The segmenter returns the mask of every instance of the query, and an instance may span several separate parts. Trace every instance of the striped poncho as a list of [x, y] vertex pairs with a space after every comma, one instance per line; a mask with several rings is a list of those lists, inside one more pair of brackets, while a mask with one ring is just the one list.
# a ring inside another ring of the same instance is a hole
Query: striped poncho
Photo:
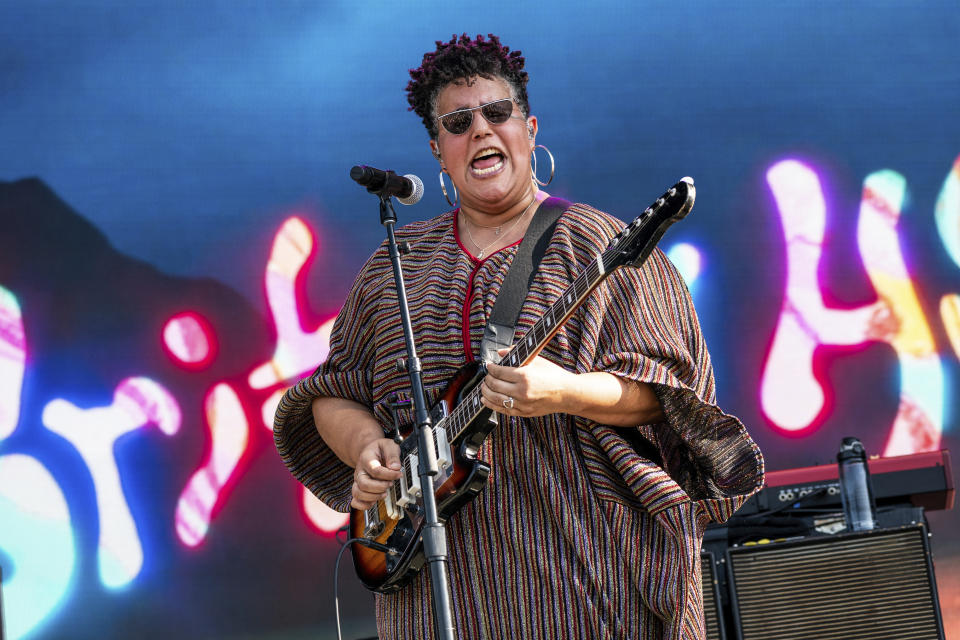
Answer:
[[[724, 520], [762, 483], [763, 458], [740, 421], [717, 408], [711, 363], [686, 287], [665, 254], [656, 249], [641, 268], [621, 268], [605, 280], [553, 339], [541, 355], [574, 372], [602, 371], [651, 384], [663, 407], [665, 422], [618, 429], [560, 413], [536, 418], [502, 417], [478, 454], [493, 467], [485, 490], [447, 522], [453, 618], [460, 638], [546, 638], [675, 639], [704, 637], [699, 553], [705, 524]], [[396, 360], [406, 355], [391, 266], [385, 244], [365, 263], [333, 328], [328, 361], [285, 393], [275, 417], [275, 442], [282, 458], [294, 476], [333, 509], [348, 511], [353, 472], [323, 443], [312, 422], [310, 401], [319, 394], [347, 398], [368, 405], [384, 426], [392, 424], [387, 402], [409, 394], [409, 378], [396, 370]], [[477, 260], [459, 243], [455, 211], [397, 229], [397, 239], [410, 241], [413, 251], [404, 257], [405, 280], [428, 399], [433, 402], [453, 374], [470, 359], [477, 358], [483, 329], [518, 245]], [[623, 226], [618, 219], [578, 203], [562, 215], [522, 310], [517, 329], [518, 340]], [[400, 592], [375, 597], [381, 639], [433, 637], [428, 572], [424, 571]], [[400, 417], [412, 423], [412, 410]]]

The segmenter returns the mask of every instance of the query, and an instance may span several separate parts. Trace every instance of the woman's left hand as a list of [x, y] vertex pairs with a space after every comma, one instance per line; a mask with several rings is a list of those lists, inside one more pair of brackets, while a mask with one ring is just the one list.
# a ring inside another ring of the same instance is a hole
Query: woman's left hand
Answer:
[[[487, 375], [481, 385], [482, 401], [484, 405], [501, 414], [525, 417], [533, 417], [562, 412], [570, 412], [570, 407], [565, 406], [570, 391], [576, 383], [576, 375], [542, 357], [538, 356], [528, 364], [520, 367], [509, 367], [491, 363], [487, 365]], [[503, 355], [509, 351], [503, 348], [499, 355]]]

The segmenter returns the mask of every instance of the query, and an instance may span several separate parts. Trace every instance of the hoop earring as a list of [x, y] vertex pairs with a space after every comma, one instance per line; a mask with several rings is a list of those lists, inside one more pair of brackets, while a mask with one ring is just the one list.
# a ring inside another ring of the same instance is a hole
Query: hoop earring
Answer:
[[456, 189], [455, 185], [451, 179], [451, 186], [453, 190], [455, 197], [455, 202], [450, 200], [446, 189], [444, 180], [443, 176], [445, 172], [441, 169], [439, 175], [439, 179], [442, 192], [446, 200], [450, 206], [456, 208], [458, 205], [459, 199], [459, 195]]
[[[540, 144], [536, 145], [531, 153], [532, 161], [533, 180], [539, 185], [544, 187], [549, 185], [553, 180], [555, 173], [555, 161], [553, 155], [545, 145]], [[536, 149], [541, 147], [547, 154], [550, 160], [551, 164], [550, 174], [549, 178], [546, 182], [542, 182], [537, 175], [537, 166]]]

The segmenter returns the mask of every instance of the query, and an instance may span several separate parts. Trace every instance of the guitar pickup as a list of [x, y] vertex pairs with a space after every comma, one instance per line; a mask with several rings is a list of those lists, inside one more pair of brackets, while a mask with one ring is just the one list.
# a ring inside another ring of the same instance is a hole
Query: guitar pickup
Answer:
[[411, 479], [408, 485], [409, 494], [414, 498], [419, 497], [422, 493], [418, 468], [418, 456], [415, 454], [411, 454], [408, 458], [410, 465], [410, 477]]
[[393, 520], [399, 520], [402, 514], [400, 506], [398, 506], [396, 498], [396, 492], [400, 485], [396, 482], [390, 486], [383, 501], [387, 517]]
[[420, 482], [420, 478], [416, 470], [418, 465], [418, 456], [415, 454], [411, 454], [405, 459], [403, 473], [400, 479], [401, 485], [401, 489], [400, 496], [397, 500], [397, 504], [401, 507], [405, 507], [409, 504], [413, 503], [422, 493]]
[[435, 440], [437, 456], [437, 464], [439, 469], [444, 469], [452, 465], [453, 458], [450, 444], [447, 438], [447, 434], [443, 424], [438, 424], [433, 431]]

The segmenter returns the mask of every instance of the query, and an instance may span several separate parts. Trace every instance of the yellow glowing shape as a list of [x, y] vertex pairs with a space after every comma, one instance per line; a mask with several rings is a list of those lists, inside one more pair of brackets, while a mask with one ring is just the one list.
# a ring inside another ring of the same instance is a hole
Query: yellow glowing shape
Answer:
[[941, 318], [953, 350], [959, 360], [960, 358], [960, 295], [956, 294], [949, 294], [942, 297], [940, 303], [940, 310]]

